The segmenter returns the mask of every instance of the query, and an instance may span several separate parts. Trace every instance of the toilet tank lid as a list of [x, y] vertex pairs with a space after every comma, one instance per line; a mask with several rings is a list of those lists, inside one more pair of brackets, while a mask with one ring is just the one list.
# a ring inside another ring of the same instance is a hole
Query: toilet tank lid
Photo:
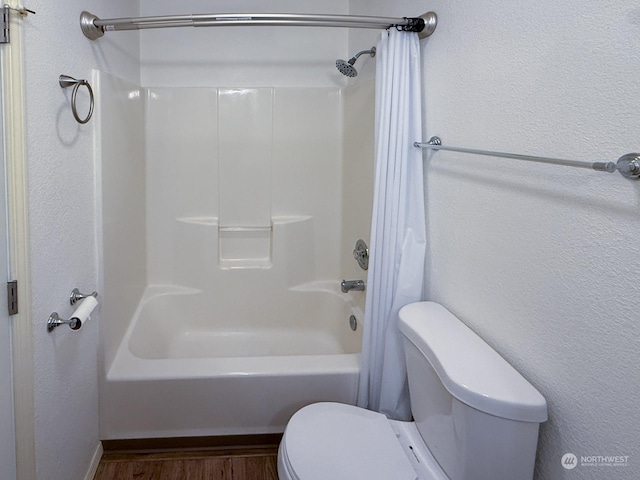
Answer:
[[545, 398], [517, 371], [490, 346], [442, 305], [432, 302], [419, 302], [404, 306], [399, 313], [399, 327], [404, 336], [418, 348], [430, 363], [448, 392], [462, 402], [478, 410], [500, 417], [514, 420], [532, 422], [543, 422], [547, 420], [547, 407]]

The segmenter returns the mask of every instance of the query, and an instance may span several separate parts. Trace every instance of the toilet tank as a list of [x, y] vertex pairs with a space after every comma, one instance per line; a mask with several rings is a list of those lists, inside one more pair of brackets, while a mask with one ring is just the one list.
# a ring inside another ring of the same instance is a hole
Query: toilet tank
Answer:
[[547, 420], [547, 408], [545, 398], [502, 357], [470, 329], [441, 305], [431, 302], [420, 302], [405, 306], [400, 311], [400, 329], [403, 335], [412, 412], [417, 428], [430, 451], [451, 480], [531, 480], [533, 476], [539, 424]]

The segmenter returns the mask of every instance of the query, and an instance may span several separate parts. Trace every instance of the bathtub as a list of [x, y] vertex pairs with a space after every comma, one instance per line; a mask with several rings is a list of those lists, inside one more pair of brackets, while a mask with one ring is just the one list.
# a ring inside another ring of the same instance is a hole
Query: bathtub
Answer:
[[352, 296], [340, 293], [337, 282], [318, 282], [284, 290], [275, 296], [246, 285], [251, 301], [235, 302], [220, 292], [216, 295], [196, 289], [173, 286], [149, 286], [144, 292], [135, 314], [101, 385], [101, 432], [104, 439], [151, 438], [281, 433], [291, 415], [304, 405], [319, 401], [333, 401], [355, 404], [357, 393], [362, 338], [360, 326], [354, 333], [349, 326], [349, 316], [354, 314], [360, 323], [363, 316], [352, 300]]

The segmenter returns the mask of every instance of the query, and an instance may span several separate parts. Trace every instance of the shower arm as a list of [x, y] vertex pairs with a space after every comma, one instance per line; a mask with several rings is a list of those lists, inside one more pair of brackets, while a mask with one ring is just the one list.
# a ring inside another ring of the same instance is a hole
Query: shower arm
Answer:
[[308, 26], [358, 28], [385, 28], [394, 27], [407, 31], [420, 32], [421, 38], [431, 35], [436, 28], [437, 18], [435, 12], [428, 12], [419, 17], [406, 17], [400, 18], [364, 16], [312, 14], [265, 14], [243, 13], [221, 14], [193, 14], [181, 15], [102, 19], [84, 10], [80, 16], [80, 24], [82, 32], [87, 38], [94, 40], [103, 36], [106, 31], [133, 30], [157, 28], [182, 27], [237, 26], [263, 25], [280, 26]]
[[361, 51], [354, 55], [348, 62], [349, 64], [353, 65], [361, 55], [366, 54], [370, 54], [371, 57], [375, 57], [376, 52], [376, 48], [372, 47], [371, 49]]

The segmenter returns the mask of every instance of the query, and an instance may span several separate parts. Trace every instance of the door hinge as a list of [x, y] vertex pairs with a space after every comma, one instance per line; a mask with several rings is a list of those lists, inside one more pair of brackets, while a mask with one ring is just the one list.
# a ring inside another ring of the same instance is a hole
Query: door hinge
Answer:
[[8, 309], [8, 315], [14, 315], [18, 313], [18, 286], [17, 281], [11, 281], [7, 283], [7, 287]]
[[10, 8], [8, 5], [4, 5], [1, 9], [1, 14], [0, 37], [0, 44], [9, 43], [10, 41]]

